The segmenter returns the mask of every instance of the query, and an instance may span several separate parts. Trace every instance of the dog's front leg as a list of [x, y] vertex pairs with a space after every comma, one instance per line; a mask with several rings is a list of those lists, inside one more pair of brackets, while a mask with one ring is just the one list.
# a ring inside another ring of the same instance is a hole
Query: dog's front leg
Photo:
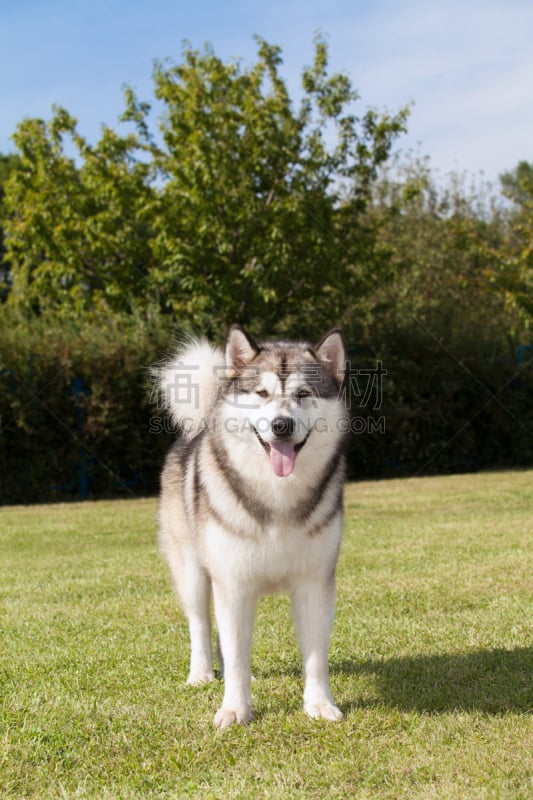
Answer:
[[291, 595], [293, 618], [298, 637], [303, 658], [304, 688], [304, 710], [312, 719], [324, 718], [331, 721], [343, 720], [343, 714], [333, 703], [329, 687], [328, 664], [329, 640], [334, 617], [335, 603], [335, 583], [334, 576], [315, 581], [308, 581], [296, 587]]
[[215, 715], [214, 725], [221, 730], [234, 724], [247, 724], [252, 718], [250, 685], [251, 681], [250, 655], [252, 639], [254, 615], [257, 597], [250, 592], [228, 585], [222, 585], [214, 580], [213, 590], [215, 613], [224, 667], [224, 696], [222, 705]]

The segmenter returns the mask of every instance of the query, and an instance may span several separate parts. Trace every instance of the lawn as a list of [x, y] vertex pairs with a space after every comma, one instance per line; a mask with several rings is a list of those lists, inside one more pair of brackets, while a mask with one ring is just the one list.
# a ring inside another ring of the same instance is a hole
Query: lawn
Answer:
[[300, 664], [286, 597], [265, 598], [259, 605], [253, 652], [255, 721], [248, 727], [215, 732], [211, 720], [223, 694], [220, 680], [204, 688], [186, 687], [188, 648], [186, 623], [172, 596], [169, 578], [156, 548], [154, 499], [5, 508], [0, 510], [0, 798], [251, 798], [458, 798], [533, 798], [533, 471], [352, 483], [346, 490], [346, 533], [339, 563], [337, 614], [331, 648], [331, 675], [334, 697], [347, 716], [341, 724], [310, 721], [302, 712]]

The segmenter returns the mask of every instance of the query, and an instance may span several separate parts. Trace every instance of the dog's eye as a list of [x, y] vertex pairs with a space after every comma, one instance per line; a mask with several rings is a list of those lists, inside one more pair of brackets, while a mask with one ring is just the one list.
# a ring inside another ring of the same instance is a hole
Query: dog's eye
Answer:
[[302, 399], [311, 396], [312, 393], [310, 388], [306, 387], [303, 387], [297, 391], [296, 395], [297, 399]]
[[256, 393], [260, 398], [264, 398], [268, 397], [268, 392], [264, 389], [256, 389]]

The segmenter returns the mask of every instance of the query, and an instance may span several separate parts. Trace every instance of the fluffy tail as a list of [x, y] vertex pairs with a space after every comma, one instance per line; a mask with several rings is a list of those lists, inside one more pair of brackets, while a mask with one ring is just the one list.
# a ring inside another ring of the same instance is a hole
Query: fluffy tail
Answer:
[[192, 438], [208, 424], [209, 415], [216, 401], [218, 392], [225, 375], [225, 364], [223, 351], [200, 339], [190, 339], [181, 344], [170, 360], [153, 370], [159, 397], [159, 405], [165, 407], [175, 424], [179, 426], [183, 437]]

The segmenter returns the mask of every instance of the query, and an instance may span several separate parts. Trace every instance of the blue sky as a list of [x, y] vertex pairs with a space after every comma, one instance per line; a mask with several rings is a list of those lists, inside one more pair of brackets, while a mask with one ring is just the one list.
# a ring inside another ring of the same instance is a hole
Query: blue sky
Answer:
[[0, 0], [0, 153], [14, 149], [9, 138], [23, 116], [50, 117], [53, 102], [64, 106], [78, 119], [80, 132], [95, 142], [103, 122], [115, 127], [123, 107], [122, 86], [130, 83], [142, 99], [151, 99], [153, 59], [178, 59], [184, 39], [199, 47], [208, 40], [222, 58], [242, 58], [244, 64], [251, 63], [255, 55], [254, 33], [283, 48], [284, 74], [294, 95], [298, 91], [301, 68], [311, 62], [313, 36], [319, 31], [329, 40], [332, 69], [347, 71], [361, 95], [360, 109], [370, 106], [393, 111], [413, 101], [408, 134], [400, 140], [402, 150], [414, 149], [431, 158], [432, 167], [442, 175], [452, 170], [482, 171], [488, 180], [496, 181], [499, 174], [523, 160], [533, 161], [533, 3], [529, 0], [449, 0], [445, 3], [419, 0], [269, 0], [224, 0], [83, 0]]

